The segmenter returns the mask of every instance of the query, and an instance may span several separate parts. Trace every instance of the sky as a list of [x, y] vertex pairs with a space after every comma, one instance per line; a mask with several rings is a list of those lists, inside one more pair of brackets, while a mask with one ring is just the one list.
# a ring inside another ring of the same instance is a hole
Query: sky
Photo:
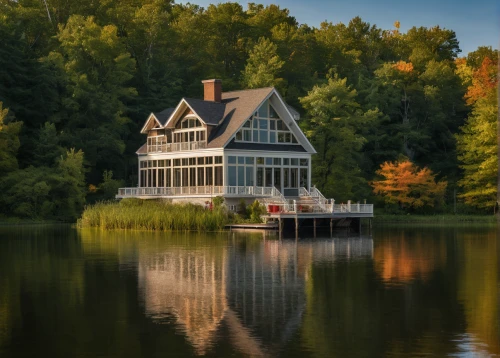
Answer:
[[[464, 56], [470, 52], [476, 50], [478, 46], [489, 46], [498, 49], [500, 40], [500, 0], [418, 0], [414, 1], [380, 0], [376, 1], [366, 0], [263, 0], [244, 1], [232, 0], [241, 4], [245, 10], [248, 2], [253, 2], [266, 5], [275, 4], [290, 10], [290, 15], [295, 17], [300, 24], [318, 27], [321, 22], [326, 21], [334, 23], [348, 23], [353, 17], [360, 16], [362, 20], [383, 29], [393, 29], [394, 21], [401, 21], [400, 31], [405, 32], [413, 26], [431, 27], [437, 25], [441, 27], [455, 31], [462, 52], [459, 56]], [[209, 4], [214, 3], [227, 2], [218, 0], [191, 0], [190, 2], [206, 8]], [[175, 1], [180, 4], [188, 1]]]

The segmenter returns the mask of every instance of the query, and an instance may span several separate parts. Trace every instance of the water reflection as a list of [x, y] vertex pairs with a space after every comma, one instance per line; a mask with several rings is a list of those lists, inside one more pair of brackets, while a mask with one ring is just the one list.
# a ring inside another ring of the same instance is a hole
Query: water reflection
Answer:
[[69, 228], [0, 228], [0, 356], [37, 356], [41, 352], [50, 357], [83, 356], [158, 356], [172, 354], [179, 356], [320, 356], [329, 357], [384, 356], [500, 356], [500, 296], [499, 233], [496, 229], [467, 226], [458, 228], [390, 227], [376, 228], [373, 237], [283, 240], [257, 234], [215, 234], [79, 231]]
[[463, 303], [467, 325], [468, 340], [467, 344], [474, 347], [474, 351], [484, 351], [500, 355], [500, 275], [499, 252], [500, 248], [498, 240], [494, 232], [479, 236], [477, 232], [466, 232], [463, 239], [459, 244], [463, 248], [460, 252], [467, 253], [467, 257], [462, 260], [463, 264], [458, 269], [459, 273], [458, 298]]
[[332, 262], [340, 258], [353, 260], [357, 258], [372, 257], [373, 243], [370, 238], [334, 239], [311, 241], [295, 241], [263, 240], [257, 235], [253, 241], [233, 233], [231, 237], [231, 244], [214, 251], [203, 247], [172, 246], [159, 252], [141, 252], [138, 258], [139, 291], [144, 301], [146, 315], [156, 322], [169, 324], [174, 316], [179, 330], [184, 333], [198, 355], [204, 355], [215, 343], [217, 332], [223, 326], [228, 328], [230, 341], [235, 348], [244, 353], [257, 356], [270, 355], [280, 351], [301, 326], [306, 303], [305, 288], [313, 262]]
[[139, 286], [139, 291], [144, 297], [146, 315], [160, 323], [170, 315], [174, 316], [178, 327], [184, 333], [199, 355], [205, 354], [212, 341], [227, 308], [226, 294], [227, 268], [227, 249], [215, 251], [191, 249], [187, 250], [175, 247], [167, 251], [150, 254], [140, 255], [138, 268]]
[[439, 237], [428, 237], [424, 232], [410, 232], [401, 231], [391, 235], [390, 240], [386, 240], [382, 237], [377, 243], [374, 258], [375, 268], [377, 273], [385, 283], [389, 285], [406, 283], [412, 280], [419, 279], [424, 281], [428, 280], [432, 272], [442, 269], [446, 265], [447, 255], [447, 245], [445, 236]]

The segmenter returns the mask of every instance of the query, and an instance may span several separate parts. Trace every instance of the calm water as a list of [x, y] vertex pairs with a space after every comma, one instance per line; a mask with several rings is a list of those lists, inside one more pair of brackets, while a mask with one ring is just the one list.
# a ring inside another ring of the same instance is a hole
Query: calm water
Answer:
[[74, 229], [68, 226], [0, 228], [0, 357], [156, 357], [201, 356], [366, 357], [389, 356], [483, 357], [500, 356], [500, 234], [495, 227], [468, 226], [452, 227], [377, 227], [371, 236], [347, 237], [345, 233], [336, 233], [333, 238], [278, 240], [260, 233], [186, 234], [107, 232]]

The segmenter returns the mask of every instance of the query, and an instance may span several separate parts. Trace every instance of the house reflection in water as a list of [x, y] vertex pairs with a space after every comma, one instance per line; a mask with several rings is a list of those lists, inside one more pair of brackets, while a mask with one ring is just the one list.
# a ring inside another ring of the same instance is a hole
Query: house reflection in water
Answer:
[[243, 240], [234, 240], [232, 246], [188, 250], [179, 248], [139, 257], [139, 281], [140, 291], [144, 298], [146, 315], [157, 322], [171, 323], [174, 318], [178, 328], [200, 355], [207, 353], [216, 343], [218, 329], [223, 325], [227, 327], [231, 345], [236, 349], [252, 356], [272, 356], [288, 341], [301, 325], [303, 313], [306, 307], [305, 285], [313, 262], [331, 262], [338, 259], [372, 256], [373, 250], [372, 239], [335, 239], [300, 242], [290, 241], [264, 240], [250, 244]]
[[209, 349], [219, 324], [223, 318], [227, 307], [226, 292], [227, 253], [225, 248], [219, 248], [218, 252], [211, 249], [187, 251], [180, 248], [173, 248], [169, 251], [139, 256], [139, 288], [144, 297], [146, 315], [159, 322], [166, 321], [173, 317], [176, 321], [178, 329], [182, 331], [197, 353], [202, 355]]

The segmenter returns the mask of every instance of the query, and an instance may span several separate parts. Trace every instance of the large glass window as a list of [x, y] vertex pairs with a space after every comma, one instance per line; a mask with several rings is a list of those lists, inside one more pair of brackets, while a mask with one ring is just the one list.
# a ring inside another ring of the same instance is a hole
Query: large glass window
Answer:
[[256, 176], [257, 186], [264, 186], [264, 168], [260, 167], [257, 168]]
[[244, 175], [245, 167], [243, 166], [238, 166], [238, 186], [245, 186], [245, 173]]
[[214, 177], [214, 185], [217, 186], [222, 186], [223, 184], [223, 167], [221, 166], [218, 166], [214, 167], [215, 174]]
[[228, 166], [228, 185], [231, 186], [236, 186], [237, 181], [236, 180], [236, 166]]
[[213, 185], [213, 167], [206, 167], [206, 185], [209, 186]]
[[254, 184], [253, 172], [254, 173], [253, 167], [246, 167], [246, 186], [253, 186]]
[[[139, 185], [142, 187], [190, 187], [214, 185], [223, 186], [223, 168], [222, 164], [223, 160], [223, 156], [208, 156], [206, 157], [196, 157], [159, 160], [144, 160], [139, 162], [140, 170]], [[171, 165], [175, 166], [172, 169]]]
[[272, 168], [265, 168], [265, 186], [267, 187], [271, 187], [273, 186], [272, 175]]
[[[290, 131], [286, 124], [281, 120], [269, 101], [266, 101], [252, 117], [245, 122], [241, 130], [236, 133], [235, 140], [238, 141], [260, 143], [290, 143], [288, 144], [298, 143], [296, 138]], [[249, 129], [253, 127], [253, 131]]]

